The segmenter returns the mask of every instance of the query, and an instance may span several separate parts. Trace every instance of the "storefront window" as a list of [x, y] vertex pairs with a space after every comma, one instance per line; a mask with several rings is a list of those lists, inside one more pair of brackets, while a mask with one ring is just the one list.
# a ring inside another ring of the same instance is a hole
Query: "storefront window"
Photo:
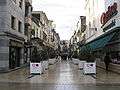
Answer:
[[120, 64], [120, 52], [112, 52], [111, 55], [111, 62], [115, 64]]

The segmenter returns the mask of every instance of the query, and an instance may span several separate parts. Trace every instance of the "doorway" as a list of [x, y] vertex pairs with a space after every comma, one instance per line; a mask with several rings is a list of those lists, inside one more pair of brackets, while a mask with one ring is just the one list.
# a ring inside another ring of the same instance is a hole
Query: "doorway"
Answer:
[[21, 55], [20, 52], [21, 48], [17, 47], [10, 46], [9, 49], [9, 68], [12, 69], [13, 69], [20, 66], [20, 59]]

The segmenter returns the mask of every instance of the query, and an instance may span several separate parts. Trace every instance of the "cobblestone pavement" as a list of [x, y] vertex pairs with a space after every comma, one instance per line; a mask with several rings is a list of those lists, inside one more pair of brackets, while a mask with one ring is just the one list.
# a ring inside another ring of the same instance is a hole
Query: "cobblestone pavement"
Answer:
[[75, 65], [72, 63], [64, 61], [60, 62], [59, 62], [53, 65], [50, 65], [48, 70], [46, 70], [44, 74], [40, 75], [30, 76], [29, 72], [29, 68], [25, 68], [14, 71], [13, 71], [9, 73], [0, 74], [0, 90], [89, 90], [116, 90], [120, 89], [120, 75], [112, 72], [107, 72], [103, 69], [99, 68], [97, 68], [97, 73], [95, 76], [89, 75], [84, 75], [82, 71], [83, 70], [79, 70], [77, 65]]

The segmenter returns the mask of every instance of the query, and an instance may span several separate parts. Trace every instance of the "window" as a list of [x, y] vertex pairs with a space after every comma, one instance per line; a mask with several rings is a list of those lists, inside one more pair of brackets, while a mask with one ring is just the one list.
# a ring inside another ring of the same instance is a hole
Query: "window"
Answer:
[[24, 34], [28, 36], [28, 26], [25, 25], [25, 27]]
[[20, 0], [19, 3], [19, 7], [22, 8], [22, 4], [23, 0]]
[[40, 39], [41, 37], [41, 31], [40, 29], [39, 33]]
[[21, 29], [22, 25], [22, 24], [19, 20], [18, 25], [18, 32], [22, 32], [22, 27]]
[[36, 29], [36, 37], [38, 37], [38, 29]]
[[46, 42], [47, 39], [47, 36], [45, 32], [43, 32], [43, 38]]
[[11, 16], [11, 28], [15, 30], [15, 17], [13, 16]]

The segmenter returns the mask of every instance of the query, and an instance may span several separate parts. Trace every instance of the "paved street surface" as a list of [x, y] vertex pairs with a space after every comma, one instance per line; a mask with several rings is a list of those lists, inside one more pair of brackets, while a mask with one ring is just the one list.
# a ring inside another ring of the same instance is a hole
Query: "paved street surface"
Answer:
[[79, 70], [77, 65], [74, 65], [74, 64], [70, 62], [62, 61], [63, 62], [59, 62], [53, 65], [50, 65], [48, 70], [43, 74], [41, 75], [30, 76], [29, 72], [29, 68], [25, 68], [14, 71], [13, 71], [9, 73], [0, 74], [0, 90], [120, 90], [120, 75], [112, 72], [107, 72], [103, 69], [99, 68], [97, 68], [97, 74], [96, 76], [88, 75], [84, 75], [82, 71], [83, 70]]

